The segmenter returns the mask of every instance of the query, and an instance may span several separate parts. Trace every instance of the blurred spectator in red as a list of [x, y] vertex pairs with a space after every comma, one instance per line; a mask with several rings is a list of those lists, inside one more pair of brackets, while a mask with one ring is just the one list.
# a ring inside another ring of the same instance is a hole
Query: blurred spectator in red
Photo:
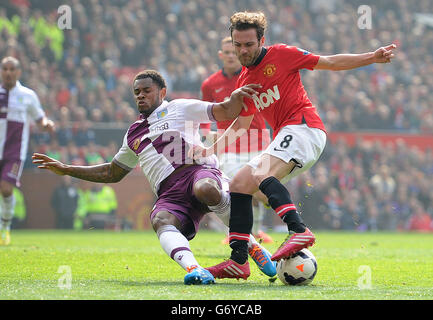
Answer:
[[420, 203], [416, 201], [415, 200], [412, 204], [412, 208], [413, 212], [408, 221], [407, 229], [413, 231], [419, 231], [424, 232], [433, 231], [432, 226], [432, 219], [428, 213], [424, 211], [424, 210]]

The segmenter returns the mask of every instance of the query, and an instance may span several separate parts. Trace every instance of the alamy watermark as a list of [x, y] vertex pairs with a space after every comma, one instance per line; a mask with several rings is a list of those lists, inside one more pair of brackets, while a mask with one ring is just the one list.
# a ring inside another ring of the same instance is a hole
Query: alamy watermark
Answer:
[[[138, 154], [145, 148], [150, 145], [171, 164], [176, 165], [191, 164], [195, 163], [200, 164], [204, 163], [211, 164], [212, 159], [207, 156], [190, 156], [190, 148], [201, 147], [214, 145], [218, 151], [217, 155], [224, 154], [224, 150], [230, 153], [235, 153], [253, 151], [257, 151], [265, 149], [264, 143], [270, 139], [271, 133], [267, 128], [261, 129], [250, 129], [247, 134], [245, 129], [241, 129], [234, 131], [230, 130], [226, 136], [226, 139], [219, 139], [216, 143], [210, 135], [206, 135], [202, 145], [197, 135], [197, 131], [199, 123], [192, 121], [184, 121], [184, 128], [174, 125], [170, 122], [159, 123], [156, 125], [151, 125], [148, 129], [151, 135], [155, 137], [151, 139], [143, 139], [141, 136], [128, 143], [132, 150]], [[276, 141], [282, 153], [290, 146], [289, 142], [280, 143]], [[225, 129], [218, 129], [216, 133], [219, 138], [225, 133]], [[266, 171], [270, 169], [268, 164], [264, 163], [261, 169]], [[217, 150], [212, 150], [209, 154], [213, 154]]]
[[360, 290], [372, 289], [372, 271], [370, 266], [366, 265], [360, 265], [358, 269], [358, 274], [362, 275], [358, 278], [357, 285]]
[[58, 280], [58, 288], [63, 289], [61, 290], [67, 289], [71, 289], [72, 285], [72, 272], [71, 267], [66, 265], [59, 266], [57, 273], [61, 274], [60, 278]]
[[360, 29], [364, 29], [371, 30], [372, 28], [372, 10], [370, 6], [366, 5], [360, 5], [357, 10], [359, 17], [357, 23], [358, 28]]
[[58, 28], [62, 30], [68, 29], [67, 30], [73, 29], [72, 28], [72, 10], [70, 6], [68, 5], [61, 5], [60, 7], [59, 5], [57, 12], [59, 16], [57, 22]]

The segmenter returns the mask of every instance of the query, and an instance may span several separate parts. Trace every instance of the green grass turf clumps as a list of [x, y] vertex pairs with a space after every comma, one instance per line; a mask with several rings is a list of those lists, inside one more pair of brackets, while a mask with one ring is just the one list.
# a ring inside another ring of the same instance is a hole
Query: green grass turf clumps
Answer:
[[[247, 300], [344, 299], [433, 299], [433, 238], [431, 234], [402, 233], [382, 233], [316, 232], [317, 244], [310, 249], [316, 257], [319, 271], [311, 285], [296, 287], [284, 286], [278, 279], [272, 283], [258, 269], [250, 258], [251, 276], [247, 281], [230, 279], [216, 279], [217, 284], [209, 286], [187, 286], [183, 284], [184, 270], [164, 253], [154, 232], [117, 232], [89, 230], [84, 232], [12, 230], [12, 245], [0, 248], [0, 299], [103, 299], [190, 300], [232, 300], [243, 299]], [[200, 264], [205, 267], [219, 263], [229, 256], [230, 247], [221, 244], [224, 234], [201, 230], [190, 243], [191, 248]], [[265, 245], [270, 252], [274, 252], [286, 235], [272, 232], [271, 236], [277, 241], [270, 245]]]

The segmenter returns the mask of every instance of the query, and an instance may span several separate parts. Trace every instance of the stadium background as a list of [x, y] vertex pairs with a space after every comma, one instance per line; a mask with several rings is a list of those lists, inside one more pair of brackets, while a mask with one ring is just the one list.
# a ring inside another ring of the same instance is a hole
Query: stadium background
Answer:
[[[398, 45], [397, 56], [391, 64], [369, 66], [355, 71], [335, 72], [324, 71], [302, 72], [303, 83], [329, 131], [329, 141], [321, 160], [312, 170], [288, 185], [307, 223], [314, 229], [351, 230], [433, 230], [433, 107], [433, 58], [433, 4], [430, 0], [408, 1], [297, 1], [241, 0], [212, 1], [175, 0], [47, 1], [11, 0], [2, 2], [0, 10], [0, 56], [13, 55], [21, 61], [23, 72], [20, 82], [36, 91], [47, 114], [57, 123], [57, 134], [53, 136], [33, 131], [22, 181], [26, 217], [20, 226], [26, 228], [55, 228], [57, 219], [50, 199], [62, 180], [53, 174], [38, 171], [31, 163], [31, 152], [44, 152], [67, 163], [93, 164], [111, 160], [120, 145], [124, 132], [137, 116], [130, 88], [131, 77], [140, 69], [153, 68], [161, 71], [167, 80], [169, 99], [180, 97], [199, 97], [200, 84], [206, 77], [220, 68], [217, 53], [221, 38], [228, 35], [228, 19], [234, 11], [247, 9], [262, 10], [267, 14], [270, 25], [266, 35], [268, 44], [283, 42], [320, 54], [370, 51], [392, 42]], [[118, 184], [112, 185], [119, 203], [116, 213], [136, 229], [149, 228], [148, 217], [154, 198], [138, 168]], [[72, 29], [58, 29], [58, 6], [68, 4], [72, 11]], [[360, 29], [358, 8], [362, 4], [372, 8], [372, 29]], [[269, 213], [265, 222], [270, 229], [278, 230], [279, 220]], [[77, 188], [88, 190], [93, 184], [75, 182]]]

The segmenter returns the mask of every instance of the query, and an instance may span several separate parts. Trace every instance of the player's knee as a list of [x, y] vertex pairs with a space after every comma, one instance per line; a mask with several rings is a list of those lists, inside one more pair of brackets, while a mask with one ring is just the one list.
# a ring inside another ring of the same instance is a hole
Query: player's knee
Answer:
[[230, 182], [230, 192], [243, 193], [242, 191], [245, 190], [246, 186], [245, 180], [236, 175]]
[[3, 181], [0, 182], [0, 191], [2, 196], [4, 197], [8, 197], [12, 195], [13, 191], [13, 185], [3, 180]]
[[230, 192], [248, 194], [254, 194], [258, 189], [253, 178], [251, 169], [247, 166], [246, 166], [240, 170], [231, 181], [230, 184]]
[[178, 226], [178, 219], [173, 215], [167, 211], [158, 211], [154, 216], [151, 221], [152, 227], [156, 233], [160, 227], [166, 225], [173, 225]]
[[252, 177], [254, 179], [252, 179], [254, 182], [254, 184], [258, 189], [260, 185], [267, 177], [268, 179], [269, 175], [266, 175], [254, 173]]
[[209, 206], [213, 206], [218, 204], [221, 199], [221, 192], [218, 183], [214, 180], [210, 178], [206, 178], [197, 181], [194, 185], [193, 190], [195, 197], [201, 202]]

